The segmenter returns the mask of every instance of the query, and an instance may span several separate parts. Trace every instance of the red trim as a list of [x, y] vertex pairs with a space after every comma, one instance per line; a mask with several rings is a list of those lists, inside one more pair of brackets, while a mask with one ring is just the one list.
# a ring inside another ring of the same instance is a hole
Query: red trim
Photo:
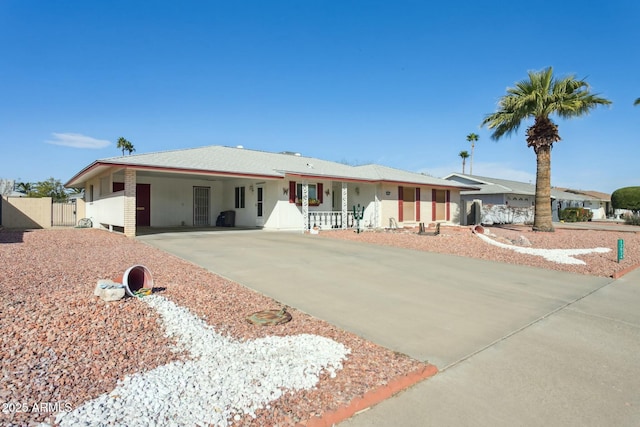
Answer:
[[420, 221], [420, 204], [421, 206], [420, 199], [420, 188], [416, 188], [415, 191], [415, 198], [416, 206], [415, 210], [416, 214], [416, 221]]
[[149, 166], [133, 164], [113, 162], [94, 162], [94, 163], [82, 170], [68, 181], [64, 186], [72, 185], [72, 183], [78, 180], [84, 175], [101, 166], [112, 167], [122, 167], [126, 169], [141, 170], [146, 170], [174, 172], [189, 174], [196, 174], [212, 176], [223, 176], [246, 177], [269, 179], [284, 179], [284, 177], [280, 175], [272, 175], [256, 174], [237, 172], [232, 172], [209, 170], [168, 167]]
[[437, 195], [437, 191], [436, 189], [432, 189], [432, 221], [436, 221], [436, 216], [437, 204], [436, 199]]
[[450, 219], [450, 190], [446, 190], [446, 220], [449, 221]]
[[324, 198], [323, 189], [323, 184], [321, 183], [317, 183], [317, 197], [320, 203], [323, 203], [323, 196]]
[[296, 182], [294, 181], [290, 181], [289, 184], [289, 203], [295, 203], [296, 195]]
[[399, 185], [398, 190], [398, 222], [403, 222], [403, 196], [404, 198], [403, 191], [403, 187]]

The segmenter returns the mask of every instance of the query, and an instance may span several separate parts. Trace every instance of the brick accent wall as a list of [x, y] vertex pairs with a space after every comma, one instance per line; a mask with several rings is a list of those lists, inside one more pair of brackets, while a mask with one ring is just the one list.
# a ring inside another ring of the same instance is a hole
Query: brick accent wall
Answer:
[[136, 170], [125, 169], [125, 186], [124, 195], [125, 199], [124, 206], [124, 234], [128, 237], [135, 237], [136, 233]]

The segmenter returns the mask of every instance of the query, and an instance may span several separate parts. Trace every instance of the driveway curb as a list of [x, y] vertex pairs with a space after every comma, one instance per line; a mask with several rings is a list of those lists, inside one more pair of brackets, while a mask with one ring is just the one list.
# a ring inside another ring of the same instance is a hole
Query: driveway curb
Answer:
[[618, 279], [629, 273], [634, 270], [640, 267], [640, 264], [636, 264], [621, 270], [620, 270], [614, 273], [611, 277], [614, 279]]
[[325, 413], [320, 417], [314, 417], [303, 423], [296, 425], [299, 427], [303, 426], [308, 427], [330, 427], [343, 421], [351, 417], [357, 413], [377, 404], [402, 391], [424, 380], [437, 374], [438, 370], [436, 366], [428, 364], [426, 366], [409, 374], [392, 379], [389, 383], [369, 391], [362, 396], [354, 399], [347, 405], [335, 411]]

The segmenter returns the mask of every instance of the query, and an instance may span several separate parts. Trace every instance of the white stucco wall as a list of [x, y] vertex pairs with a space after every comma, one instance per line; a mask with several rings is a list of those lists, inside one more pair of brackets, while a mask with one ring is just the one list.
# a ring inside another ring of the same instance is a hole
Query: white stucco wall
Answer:
[[220, 195], [222, 191], [222, 182], [197, 179], [154, 177], [137, 176], [137, 184], [150, 184], [151, 220], [151, 226], [156, 227], [181, 226], [193, 226], [193, 213], [194, 187], [208, 187], [210, 200], [209, 213], [209, 224], [214, 226], [218, 213], [224, 209], [220, 201]]
[[[235, 225], [239, 227], [261, 227], [274, 230], [303, 230], [302, 206], [289, 202], [290, 180], [238, 178], [230, 179], [193, 179], [183, 175], [169, 176], [145, 176], [141, 172], [137, 176], [137, 184], [150, 184], [151, 227], [193, 226], [193, 187], [208, 187], [210, 191], [209, 224], [213, 226], [221, 211], [235, 210]], [[365, 208], [361, 228], [389, 227], [393, 218], [397, 225], [415, 225], [418, 221], [397, 224], [398, 206], [397, 198], [398, 186], [391, 184], [373, 184], [349, 182], [347, 186], [347, 210], [352, 214], [353, 208], [359, 204]], [[112, 189], [112, 182], [124, 182], [122, 171], [112, 175], [106, 174], [91, 181], [94, 187], [94, 202], [87, 202], [87, 217], [94, 217], [94, 223], [108, 223], [120, 226], [123, 222], [123, 210], [114, 199], [122, 198], [121, 192], [101, 194], [101, 189]], [[318, 206], [309, 206], [309, 212], [340, 212], [342, 208], [342, 181], [308, 180], [308, 184], [323, 184], [323, 202]], [[430, 222], [432, 217], [432, 188], [421, 186], [420, 222]], [[460, 196], [458, 192], [450, 190], [450, 222], [458, 224]], [[235, 207], [235, 187], [245, 187], [245, 207]], [[257, 187], [263, 187], [263, 221], [257, 217]], [[295, 179], [295, 183], [304, 183], [302, 179]], [[376, 200], [380, 201], [376, 209]]]

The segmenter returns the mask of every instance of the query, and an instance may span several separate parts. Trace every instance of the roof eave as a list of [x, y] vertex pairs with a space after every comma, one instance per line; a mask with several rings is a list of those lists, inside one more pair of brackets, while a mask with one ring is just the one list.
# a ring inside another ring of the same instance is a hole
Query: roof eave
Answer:
[[76, 187], [83, 182], [81, 178], [89, 173], [99, 167], [120, 167], [128, 169], [164, 172], [181, 173], [198, 174], [202, 175], [219, 176], [247, 177], [259, 179], [283, 179], [284, 176], [276, 173], [272, 175], [268, 174], [246, 173], [198, 169], [160, 166], [145, 165], [106, 161], [95, 161], [77, 174], [64, 184], [65, 187]]

